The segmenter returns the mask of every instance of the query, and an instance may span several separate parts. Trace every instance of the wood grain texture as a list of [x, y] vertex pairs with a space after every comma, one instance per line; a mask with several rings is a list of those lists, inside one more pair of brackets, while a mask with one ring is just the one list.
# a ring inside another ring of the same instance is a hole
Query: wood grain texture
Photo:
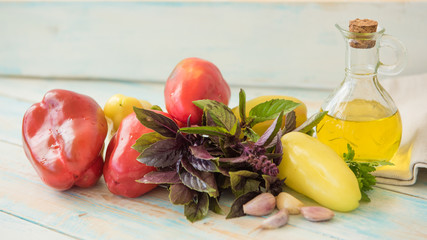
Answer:
[[[80, 81], [62, 80], [27, 79], [5, 78], [0, 78], [0, 108], [4, 110], [0, 120], [0, 140], [17, 144], [21, 144], [21, 130], [22, 118], [26, 110], [34, 103], [41, 101], [45, 93], [52, 89], [66, 89], [88, 95], [95, 99], [102, 108], [107, 100], [113, 95], [117, 93], [135, 97], [146, 100], [165, 109], [164, 105], [163, 92], [164, 85], [161, 83], [113, 81], [81, 80]], [[248, 87], [245, 89], [248, 99], [254, 98], [265, 94], [276, 95], [290, 95], [299, 98], [305, 102], [308, 108], [309, 114], [313, 114], [320, 109], [320, 103], [327, 95], [328, 91], [317, 91], [301, 89], [283, 88], [273, 88], [275, 89]], [[237, 106], [239, 88], [232, 86], [232, 97], [230, 102], [230, 106]]]
[[64, 234], [60, 233], [53, 229], [46, 228], [45, 226], [41, 226], [37, 223], [28, 221], [23, 219], [18, 216], [11, 215], [0, 210], [0, 231], [2, 239], [13, 240], [18, 240], [27, 238], [30, 236], [42, 236], [46, 239], [50, 239], [67, 240], [73, 239], [73, 238]]
[[[322, 223], [311, 223], [298, 216], [291, 217], [289, 225], [284, 228], [273, 231], [263, 231], [249, 235], [250, 230], [256, 227], [260, 220], [254, 217], [245, 217], [229, 220], [225, 220], [224, 216], [211, 213], [206, 219], [192, 224], [185, 219], [182, 207], [173, 205], [169, 203], [166, 190], [159, 188], [141, 197], [134, 199], [128, 199], [116, 196], [108, 192], [104, 182], [100, 181], [95, 187], [87, 189], [75, 188], [65, 192], [57, 192], [44, 185], [35, 173], [24, 156], [21, 147], [0, 142], [0, 151], [4, 153], [0, 158], [0, 170], [2, 174], [0, 179], [2, 183], [0, 209], [8, 213], [59, 231], [74, 237], [83, 238], [130, 239], [143, 235], [149, 239], [163, 239], [167, 237], [177, 239], [200, 238], [206, 239], [229, 238], [237, 239], [285, 236], [294, 239], [321, 238], [348, 239], [348, 235], [353, 239], [376, 239], [380, 238], [393, 239], [400, 239], [410, 236], [414, 238], [427, 236], [427, 230], [419, 226], [424, 220], [427, 201], [417, 198], [380, 189], [375, 189], [371, 194], [372, 202], [368, 204], [363, 204], [355, 211], [351, 213], [337, 213], [333, 221]], [[226, 194], [220, 203], [226, 211], [230, 205], [231, 196]], [[312, 204], [312, 201], [300, 196], [305, 203]]]
[[[117, 92], [138, 97], [143, 96], [153, 102], [162, 101], [163, 84], [107, 81], [85, 81], [18, 79], [0, 78], [0, 106], [3, 110], [0, 114], [0, 183], [0, 220], [12, 218], [8, 233], [12, 236], [23, 236], [18, 232], [14, 231], [14, 227], [36, 224], [41, 236], [56, 235], [84, 239], [163, 239], [167, 238], [178, 239], [275, 239], [279, 238], [300, 239], [426, 239], [427, 231], [424, 227], [427, 204], [425, 197], [426, 172], [420, 174], [420, 181], [415, 187], [395, 188], [388, 190], [383, 187], [376, 187], [370, 194], [372, 203], [362, 203], [358, 209], [350, 213], [336, 213], [336, 217], [331, 222], [319, 223], [308, 222], [300, 216], [292, 216], [286, 227], [272, 231], [260, 231], [249, 234], [260, 222], [259, 218], [246, 216], [236, 219], [226, 220], [224, 216], [211, 213], [202, 221], [191, 223], [184, 218], [182, 206], [172, 205], [168, 200], [168, 194], [165, 189], [159, 188], [139, 198], [131, 199], [116, 196], [110, 193], [102, 179], [96, 186], [88, 189], [76, 188], [63, 192], [57, 192], [44, 185], [26, 158], [21, 146], [20, 133], [20, 122], [24, 112], [33, 102], [40, 101], [45, 91], [54, 88], [63, 88], [87, 94], [93, 97], [102, 105], [108, 97]], [[301, 89], [247, 88], [248, 98], [259, 95], [285, 93], [293, 96], [297, 95], [312, 102], [311, 106], [317, 109], [316, 104], [326, 93]], [[224, 195], [219, 203], [226, 213], [231, 205], [231, 194]], [[312, 200], [295, 193], [307, 205], [315, 204]], [[232, 103], [237, 104], [237, 88], [233, 88], [234, 98]]]
[[399, 2], [348, 2], [334, 1], [325, 3], [319, 2], [280, 1], [276, 2], [197, 1], [171, 2], [144, 1], [140, 2], [88, 2], [0, 3], [0, 22], [5, 23], [0, 25], [0, 74], [11, 75], [89, 77], [115, 79], [148, 80], [164, 82], [173, 67], [183, 58], [195, 56], [212, 61], [221, 69], [225, 77], [234, 86], [291, 86], [333, 89], [344, 77], [344, 42], [335, 27], [335, 23], [358, 17], [376, 19], [386, 27], [388, 33], [402, 40], [408, 49], [408, 65], [403, 74], [414, 74], [424, 72], [427, 59], [427, 50], [424, 46], [427, 33], [426, 2], [403, 1]]

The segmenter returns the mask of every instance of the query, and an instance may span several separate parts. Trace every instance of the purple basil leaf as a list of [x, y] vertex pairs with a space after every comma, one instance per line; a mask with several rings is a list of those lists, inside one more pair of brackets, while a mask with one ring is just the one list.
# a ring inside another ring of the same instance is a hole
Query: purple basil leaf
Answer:
[[247, 156], [241, 155], [241, 156], [230, 158], [219, 158], [219, 162], [234, 163], [240, 163], [245, 162], [250, 158]]
[[170, 186], [169, 193], [169, 198], [170, 202], [176, 205], [185, 205], [191, 202], [197, 194], [198, 193], [193, 190], [192, 190], [184, 185], [180, 183], [181, 184], [175, 184]]
[[190, 114], [187, 119], [187, 127], [191, 127], [191, 114]]
[[283, 134], [282, 135], [292, 131], [295, 130], [296, 126], [296, 118], [295, 111], [292, 111], [286, 114], [285, 123], [285, 129]]
[[235, 199], [231, 207], [230, 211], [227, 216], [226, 219], [229, 219], [244, 216], [245, 214], [243, 211], [243, 205], [245, 204], [260, 194], [262, 192], [256, 191], [252, 192], [249, 192]]
[[279, 141], [280, 141], [282, 136], [283, 136], [282, 132], [284, 132], [280, 129], [277, 133], [276, 135], [269, 144], [264, 146], [264, 148], [268, 149], [276, 146], [278, 140]]
[[179, 143], [186, 143], [191, 144], [192, 142], [192, 141], [188, 139], [188, 137], [180, 133], [179, 132], [176, 136], [176, 142]]
[[213, 157], [206, 149], [203, 145], [199, 145], [201, 146], [189, 146], [189, 148], [193, 156], [200, 159], [209, 160], [216, 159], [216, 157]]
[[283, 113], [282, 111], [279, 115], [269, 127], [266, 131], [260, 138], [256, 143], [256, 145], [261, 146], [266, 146], [271, 143], [276, 136], [278, 131], [282, 128], [281, 127], [283, 119]]
[[166, 137], [170, 137], [175, 138], [177, 133], [179, 129], [178, 125], [171, 119], [163, 115], [150, 110], [143, 109], [134, 107], [134, 111], [138, 120], [146, 127], [151, 129]]
[[162, 140], [154, 143], [149, 147], [144, 150], [138, 157], [137, 160], [142, 163], [146, 164], [148, 166], [161, 167], [165, 167], [170, 166], [176, 163], [182, 156], [182, 152], [181, 148], [182, 144], [177, 142], [175, 139], [165, 139], [167, 140]]
[[225, 176], [229, 177], [230, 175], [229, 176], [229, 171], [227, 169], [221, 168], [219, 166], [219, 172], [224, 176]]
[[264, 175], [263, 173], [262, 177], [264, 180], [265, 184], [265, 188], [267, 192], [271, 189], [270, 188], [271, 184], [272, 184], [277, 181], [278, 178], [273, 176], [268, 175]]
[[173, 171], [157, 172], [150, 172], [146, 174], [140, 179], [136, 180], [137, 182], [142, 183], [162, 184], [174, 184], [181, 183], [181, 181], [176, 171], [174, 169]]
[[174, 184], [181, 183], [181, 181], [176, 171], [174, 170], [172, 171], [156, 171], [150, 172], [144, 175], [141, 179], [135, 181], [142, 183], [159, 184]]
[[280, 130], [279, 133], [276, 135], [278, 136], [276, 140], [276, 144], [274, 152], [275, 154], [279, 154], [279, 156], [273, 158], [273, 162], [277, 165], [275, 166], [279, 166], [282, 160], [283, 156], [283, 146], [281, 141], [281, 137], [282, 135]]
[[194, 157], [195, 156], [190, 156], [188, 159], [189, 163], [196, 169], [200, 171], [211, 172], [219, 172], [219, 171], [218, 167], [214, 161], [210, 160], [206, 160]]
[[211, 196], [216, 197], [220, 195], [218, 191], [214, 174], [209, 172], [203, 172], [199, 171], [192, 166], [186, 158], [182, 158], [181, 161], [182, 167], [179, 167], [178, 172], [179, 172], [179, 176], [183, 184], [190, 188], [199, 192], [206, 192]]
[[194, 222], [202, 219], [208, 214], [209, 208], [209, 198], [208, 194], [204, 193], [199, 193], [196, 201], [193, 201], [188, 204], [184, 206], [184, 213], [186, 217], [189, 221]]

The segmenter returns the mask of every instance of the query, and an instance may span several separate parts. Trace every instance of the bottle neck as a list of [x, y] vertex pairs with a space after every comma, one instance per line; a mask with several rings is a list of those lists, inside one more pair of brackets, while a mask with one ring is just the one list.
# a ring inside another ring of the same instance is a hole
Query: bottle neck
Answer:
[[346, 44], [346, 70], [345, 68], [347, 74], [358, 75], [376, 75], [379, 65], [379, 54], [378, 47], [376, 46], [369, 48], [355, 48], [349, 45], [351, 44]]

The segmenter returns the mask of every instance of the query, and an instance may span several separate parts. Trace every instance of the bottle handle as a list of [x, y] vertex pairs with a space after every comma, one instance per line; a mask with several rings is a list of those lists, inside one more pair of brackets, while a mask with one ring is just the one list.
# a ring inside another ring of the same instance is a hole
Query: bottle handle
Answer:
[[392, 36], [385, 34], [384, 34], [381, 39], [380, 44], [380, 48], [391, 48], [395, 54], [396, 62], [392, 64], [384, 64], [381, 60], [381, 56], [380, 59], [380, 65], [378, 71], [381, 74], [387, 75], [391, 76], [399, 74], [403, 70], [406, 65], [406, 49], [402, 42], [400, 41], [396, 38]]

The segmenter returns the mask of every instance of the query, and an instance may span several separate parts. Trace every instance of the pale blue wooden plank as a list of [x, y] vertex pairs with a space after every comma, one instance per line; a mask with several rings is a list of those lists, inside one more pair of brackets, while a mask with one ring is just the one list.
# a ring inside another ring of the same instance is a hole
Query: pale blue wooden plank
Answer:
[[72, 237], [65, 235], [54, 230], [49, 229], [39, 225], [36, 223], [32, 223], [18, 217], [0, 211], [0, 231], [3, 239], [13, 240], [26, 239], [31, 239], [35, 236], [43, 236], [43, 239], [51, 239], [66, 240], [73, 239]]
[[[222, 216], [210, 213], [207, 218], [199, 222], [191, 224], [183, 216], [182, 206], [175, 206], [169, 203], [166, 190], [159, 188], [140, 198], [130, 199], [115, 196], [108, 192], [103, 180], [91, 189], [74, 188], [65, 192], [57, 192], [50, 189], [41, 182], [25, 158], [20, 147], [0, 142], [0, 151], [4, 153], [0, 157], [0, 181], [3, 186], [0, 190], [0, 209], [22, 218], [79, 238], [90, 238], [105, 239], [110, 238], [131, 239], [143, 236], [149, 239], [162, 239], [169, 237], [176, 239], [200, 238], [207, 239], [218, 239], [230, 238], [237, 239], [277, 237], [285, 237], [295, 239], [319, 238], [326, 239], [376, 239], [380, 238], [391, 239], [424, 239], [427, 235], [427, 229], [423, 228], [427, 206], [426, 200], [380, 189], [375, 189], [371, 194], [372, 202], [363, 204], [356, 210], [350, 213], [336, 213], [336, 217], [332, 221], [324, 223], [309, 223], [300, 216], [291, 216], [289, 225], [281, 229], [248, 234], [260, 222], [259, 218], [249, 217], [227, 220]], [[231, 200], [230, 195], [225, 194], [221, 200], [221, 205], [227, 210]], [[297, 194], [307, 205], [313, 203]]]
[[26, 110], [31, 106], [31, 102], [24, 101], [10, 98], [0, 95], [0, 109], [2, 109], [2, 113], [0, 115], [0, 140], [16, 144], [21, 144], [22, 136], [21, 132], [22, 118]]
[[[21, 129], [22, 119], [26, 110], [34, 103], [41, 101], [45, 93], [52, 89], [65, 89], [88, 95], [95, 99], [102, 108], [108, 99], [113, 95], [118, 93], [146, 100], [165, 109], [164, 99], [163, 95], [164, 85], [160, 83], [113, 81], [79, 80], [81, 81], [62, 80], [28, 79], [0, 78], [0, 107], [4, 111], [0, 116], [0, 139], [17, 144], [21, 144]], [[264, 95], [287, 95], [299, 98], [307, 104], [309, 115], [319, 110], [321, 100], [328, 95], [328, 91], [317, 91], [301, 89], [287, 88], [266, 88], [246, 87], [247, 100]], [[230, 100], [229, 106], [234, 107], [238, 105], [238, 87], [232, 87], [232, 96]]]
[[[424, 222], [426, 205], [426, 200], [421, 198], [377, 188], [371, 193], [372, 203], [362, 205], [358, 210], [347, 214], [337, 213], [337, 217], [332, 222], [319, 224], [308, 223], [300, 217], [292, 217], [288, 226], [276, 231], [268, 231], [247, 235], [259, 222], [259, 218], [247, 217], [226, 221], [223, 216], [212, 214], [201, 222], [190, 224], [183, 216], [182, 207], [169, 204], [166, 190], [158, 189], [138, 199], [128, 199], [115, 196], [109, 193], [103, 181], [91, 189], [75, 189], [62, 193], [55, 192], [44, 185], [38, 177], [26, 158], [20, 146], [0, 141], [0, 186], [0, 209], [11, 214], [22, 218], [79, 238], [110, 238], [131, 239], [143, 235], [151, 239], [171, 237], [214, 239], [231, 238], [235, 239], [287, 237], [293, 239], [325, 239], [332, 238], [377, 239], [383, 236], [388, 239], [398, 239], [404, 236], [414, 238], [424, 238], [427, 232], [418, 224]], [[0, 128], [0, 137], [19, 136], [21, 125], [10, 122], [19, 122], [26, 107], [33, 101], [39, 101], [47, 89], [59, 87], [86, 93], [101, 102], [121, 89], [126, 94], [137, 93], [155, 99], [162, 99], [162, 84], [143, 84], [119, 82], [40, 80], [0, 79], [1, 86], [0, 91], [0, 103], [7, 111], [0, 113], [0, 121], [7, 120], [4, 128]], [[301, 90], [289, 89], [250, 88], [248, 97], [279, 92], [293, 93], [314, 100], [322, 94]], [[230, 206], [231, 198], [226, 195], [220, 202], [226, 208]], [[306, 198], [302, 198], [307, 205], [313, 202]], [[234, 104], [238, 100], [234, 90]], [[426, 184], [424, 179], [419, 184]], [[7, 133], [6, 128], [13, 129]]]
[[[255, 228], [260, 219], [248, 218], [242, 223], [242, 219], [225, 220], [225, 216], [210, 213], [208, 218], [193, 224], [187, 221], [183, 215], [182, 206], [176, 206], [169, 203], [166, 190], [160, 188], [140, 198], [130, 199], [115, 196], [109, 193], [103, 181], [91, 189], [81, 189], [77, 188], [64, 192], [57, 192], [50, 189], [40, 181], [33, 170], [23, 156], [22, 149], [14, 145], [10, 145], [0, 142], [0, 150], [8, 152], [0, 157], [1, 170], [0, 181], [3, 186], [0, 190], [0, 209], [6, 212], [25, 219], [79, 238], [100, 239], [134, 239], [143, 236], [147, 239], [192, 239], [196, 238], [207, 239], [225, 239], [229, 238], [240, 239], [248, 238], [249, 227]], [[306, 232], [298, 227], [288, 234], [296, 239], [300, 236], [317, 237], [317, 233]], [[13, 157], [15, 162], [7, 164]], [[226, 205], [230, 204], [230, 199], [226, 200]], [[273, 232], [266, 232], [267, 236]]]
[[279, 3], [231, 2], [134, 2], [100, 2], [92, 3], [80, 2], [0, 3], [0, 33], [0, 73], [49, 76], [56, 75], [135, 79], [150, 79], [154, 81], [165, 81], [174, 66], [183, 58], [197, 56], [216, 63], [230, 82], [241, 85], [272, 86], [302, 86], [333, 89], [344, 77], [344, 43], [334, 26], [336, 22], [358, 17], [378, 19], [386, 28], [388, 33], [401, 39], [408, 48], [409, 63], [403, 74], [424, 73], [427, 60], [427, 50], [424, 46], [427, 33], [425, 13], [427, 9], [427, 3], [414, 1], [362, 3], [283, 2]]

